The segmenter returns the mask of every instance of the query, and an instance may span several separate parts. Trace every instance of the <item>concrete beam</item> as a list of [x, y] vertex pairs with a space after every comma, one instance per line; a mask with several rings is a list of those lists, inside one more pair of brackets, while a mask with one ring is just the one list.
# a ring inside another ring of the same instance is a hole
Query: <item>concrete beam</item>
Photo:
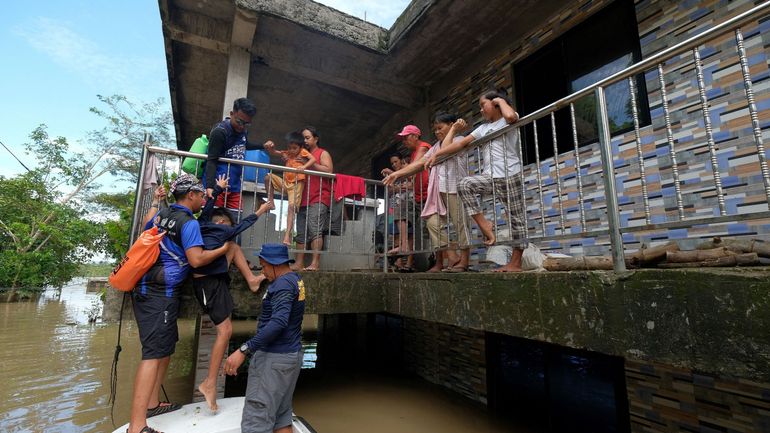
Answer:
[[345, 76], [295, 63], [275, 57], [268, 59], [260, 56], [260, 62], [263, 62], [273, 69], [302, 78], [309, 79], [324, 84], [333, 86], [372, 98], [406, 108], [413, 108], [421, 105], [421, 94], [416, 88], [405, 85], [396, 85], [385, 82], [373, 77], [364, 70], [349, 71], [349, 75]]
[[252, 46], [257, 25], [257, 15], [253, 13], [236, 8], [232, 28], [231, 40], [227, 73], [225, 85], [225, 94], [223, 104], [223, 117], [228, 116], [232, 108], [233, 101], [239, 98], [247, 96], [251, 61], [251, 55], [248, 49]]
[[202, 48], [224, 54], [229, 54], [229, 44], [224, 42], [204, 37], [196, 34], [190, 33], [174, 27], [166, 26], [166, 30], [170, 38], [174, 41]]
[[387, 48], [388, 31], [380, 27], [316, 2], [303, 0], [235, 0], [236, 7], [247, 9], [259, 13], [273, 16], [292, 21], [319, 32], [328, 34], [349, 43], [359, 45], [374, 51], [385, 52]]

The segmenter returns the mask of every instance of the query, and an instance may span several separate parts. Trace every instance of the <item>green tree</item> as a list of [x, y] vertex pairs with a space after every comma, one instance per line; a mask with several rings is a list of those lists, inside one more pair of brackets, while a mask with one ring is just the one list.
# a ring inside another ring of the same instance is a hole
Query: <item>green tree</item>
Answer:
[[81, 264], [86, 262], [99, 247], [98, 243], [101, 236], [101, 229], [98, 223], [89, 222], [82, 217], [82, 213], [72, 207], [58, 203], [55, 199], [58, 194], [44, 181], [46, 174], [39, 169], [13, 178], [0, 177], [0, 287], [19, 288], [38, 288], [47, 285], [60, 285], [70, 280]]
[[116, 216], [103, 222], [103, 226], [102, 251], [109, 255], [113, 260], [118, 261], [125, 255], [129, 246], [129, 235], [131, 226], [135, 195], [133, 191], [127, 192], [110, 193], [104, 192], [96, 195], [90, 200], [94, 205], [99, 207], [105, 212]]
[[160, 100], [147, 104], [135, 104], [120, 95], [105, 97], [97, 95], [102, 105], [89, 110], [107, 122], [102, 129], [89, 132], [79, 145], [80, 151], [74, 151], [65, 137], [49, 137], [46, 125], [42, 124], [30, 134], [31, 142], [27, 144], [27, 154], [38, 163], [31, 172], [11, 178], [0, 177], [0, 287], [38, 288], [47, 285], [61, 285], [73, 277], [80, 266], [91, 258], [95, 252], [103, 251], [118, 259], [127, 247], [132, 207], [133, 185], [126, 184], [124, 192], [97, 193], [104, 175], [111, 174], [111, 180], [124, 180], [136, 182], [145, 131], [151, 132], [154, 145], [169, 145], [173, 139], [171, 115]]

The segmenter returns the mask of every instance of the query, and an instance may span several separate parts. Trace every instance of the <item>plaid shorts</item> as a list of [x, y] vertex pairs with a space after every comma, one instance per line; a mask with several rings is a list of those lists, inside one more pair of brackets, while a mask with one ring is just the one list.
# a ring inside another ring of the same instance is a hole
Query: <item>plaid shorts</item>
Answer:
[[514, 248], [527, 248], [527, 233], [525, 205], [523, 199], [521, 178], [518, 174], [507, 178], [493, 178], [487, 175], [479, 175], [466, 177], [461, 180], [458, 186], [460, 197], [467, 215], [470, 216], [482, 213], [480, 201], [477, 195], [486, 195], [493, 194], [497, 200], [507, 209], [509, 235], [510, 239], [499, 239], [503, 241], [510, 240]]

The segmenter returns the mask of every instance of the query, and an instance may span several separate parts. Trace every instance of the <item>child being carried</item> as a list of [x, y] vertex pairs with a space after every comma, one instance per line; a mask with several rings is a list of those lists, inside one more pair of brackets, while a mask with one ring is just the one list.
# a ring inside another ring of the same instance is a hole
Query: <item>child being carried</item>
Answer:
[[[282, 177], [273, 173], [265, 177], [265, 185], [268, 203], [273, 204], [274, 198], [274, 191], [280, 191], [281, 195], [286, 194], [288, 200], [287, 223], [283, 244], [290, 246], [295, 213], [300, 204], [305, 180], [305, 174], [286, 171]], [[272, 142], [268, 141], [271, 145], [264, 145], [273, 155], [280, 156], [288, 167], [303, 171], [308, 169], [316, 163], [316, 158], [304, 148], [304, 137], [300, 131], [291, 132], [286, 136], [287, 150], [277, 151], [273, 150]]]

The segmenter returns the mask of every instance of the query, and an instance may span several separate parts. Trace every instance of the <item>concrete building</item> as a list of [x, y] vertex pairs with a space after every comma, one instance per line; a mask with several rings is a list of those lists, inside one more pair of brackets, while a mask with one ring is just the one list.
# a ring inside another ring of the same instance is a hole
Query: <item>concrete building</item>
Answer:
[[[394, 133], [410, 122], [429, 132], [431, 115], [440, 109], [457, 112], [473, 123], [480, 122], [476, 98], [488, 86], [507, 88], [524, 116], [753, 7], [755, 2], [707, 0], [681, 1], [478, 1], [414, 0], [390, 29], [384, 29], [308, 0], [160, 0], [178, 147], [184, 150], [228, 111], [233, 100], [246, 94], [259, 108], [249, 137], [254, 141], [277, 137], [311, 123], [321, 131], [321, 143], [335, 158], [335, 171], [372, 178], [382, 165], [380, 157], [395, 146]], [[767, 336], [767, 313], [753, 314], [770, 303], [767, 292], [756, 292], [768, 275], [767, 270], [751, 275], [637, 274], [630, 280], [587, 273], [575, 278], [556, 275], [489, 278], [480, 287], [485, 295], [467, 291], [478, 279], [464, 276], [439, 290], [431, 286], [431, 277], [402, 280], [365, 276], [319, 276], [308, 296], [310, 309], [325, 316], [327, 341], [361, 341], [366, 332], [399, 332], [402, 361], [417, 374], [500, 411], [505, 404], [522, 404], [510, 394], [533, 383], [506, 379], [500, 355], [520, 351], [552, 353], [529, 344], [554, 343], [556, 358], [574, 349], [609, 356], [597, 364], [620, 375], [604, 382], [623, 385], [612, 390], [619, 431], [649, 432], [698, 431], [770, 432], [770, 341]], [[698, 72], [691, 56], [679, 55], [661, 65], [662, 75], [654, 68], [606, 90], [622, 227], [640, 226], [642, 230], [622, 234], [627, 248], [670, 239], [693, 243], [704, 237], [727, 234], [765, 237], [770, 231], [766, 175], [759, 169], [766, 155], [759, 150], [769, 119], [768, 20], [753, 21], [741, 29], [757, 112], [751, 111], [745, 95], [746, 79], [732, 32], [697, 49], [703, 64], [703, 91], [711, 113], [703, 117]], [[606, 205], [601, 187], [602, 169], [592, 101], [574, 102], [575, 121], [565, 109], [522, 129], [528, 219], [532, 236], [543, 247], [579, 254], [603, 254], [610, 248], [606, 234], [585, 236], [585, 232], [607, 230]], [[667, 228], [669, 222], [716, 215], [737, 217], [705, 224]], [[372, 293], [356, 302], [338, 286], [344, 282], [366, 288]], [[713, 291], [730, 284], [740, 308]], [[747, 222], [736, 216], [753, 211], [759, 216]], [[438, 355], [447, 346], [459, 349]]]

